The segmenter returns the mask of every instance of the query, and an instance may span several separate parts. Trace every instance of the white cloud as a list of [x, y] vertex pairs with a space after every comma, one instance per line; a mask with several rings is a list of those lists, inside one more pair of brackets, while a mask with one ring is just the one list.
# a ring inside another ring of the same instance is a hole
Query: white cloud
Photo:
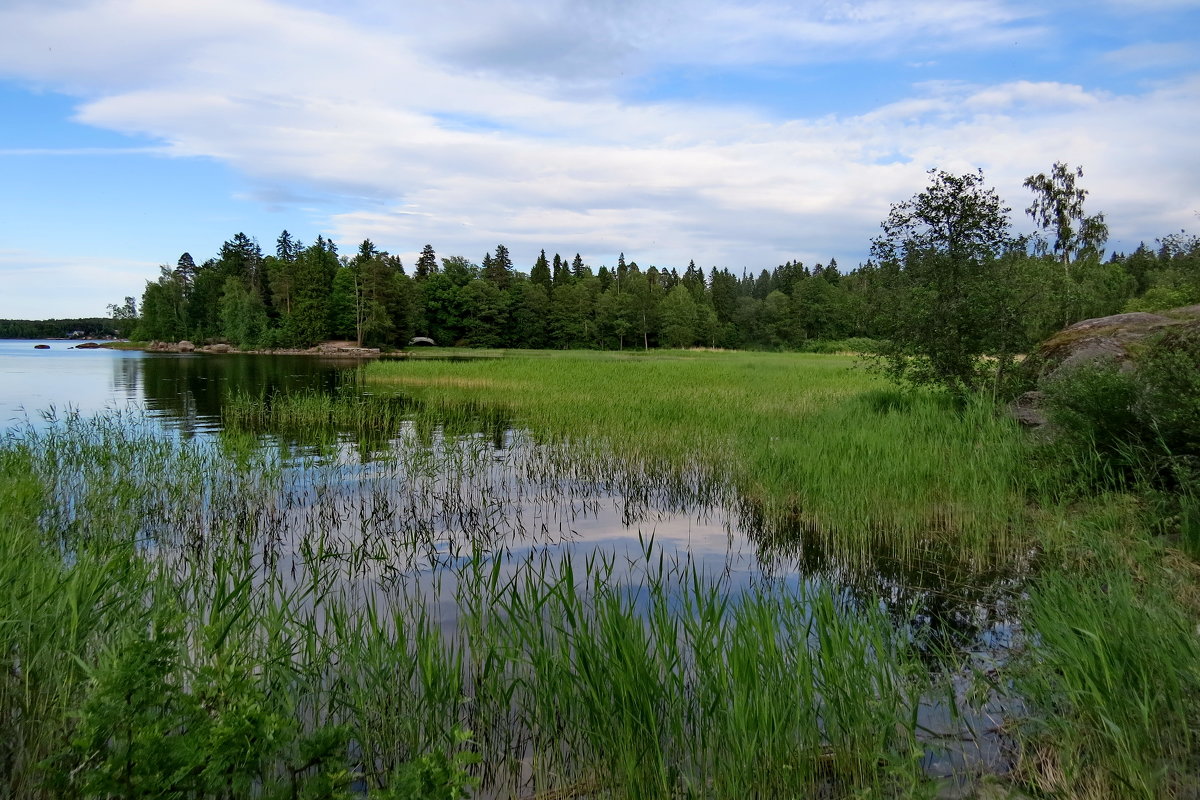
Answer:
[[1122, 69], [1133, 71], [1156, 69], [1177, 69], [1182, 65], [1195, 65], [1200, 59], [1195, 43], [1175, 42], [1139, 42], [1119, 48], [1104, 54], [1103, 60]]
[[1006, 43], [1014, 33], [1041, 36], [1030, 15], [1001, 2], [719, 3], [709, 0], [639, 3], [616, 0], [362, 5], [339, 17], [340, 5], [291, 7], [267, 0], [94, 0], [53, 6], [21, 4], [0, 11], [0, 71], [81, 92], [80, 121], [108, 129], [157, 137], [173, 155], [214, 157], [251, 177], [261, 197], [333, 194], [341, 199], [327, 224], [347, 244], [368, 236], [410, 260], [425, 242], [474, 258], [503, 241], [523, 265], [542, 247], [605, 262], [622, 250], [644, 263], [765, 267], [796, 256], [812, 262], [840, 254], [844, 265], [861, 256], [889, 206], [920, 189], [930, 166], [962, 171], [981, 166], [1015, 208], [1025, 206], [1021, 178], [1061, 160], [1084, 164], [1095, 207], [1105, 209], [1118, 236], [1139, 236], [1185, 226], [1200, 203], [1200, 165], [1191, 142], [1200, 117], [1200, 88], [1194, 80], [1165, 84], [1138, 95], [1107, 93], [1056, 81], [921, 84], [909, 96], [861, 115], [773, 120], [749, 110], [678, 103], [630, 103], [619, 96], [620, 72], [664, 64], [769, 63], [893, 53], [926, 41], [925, 51]]

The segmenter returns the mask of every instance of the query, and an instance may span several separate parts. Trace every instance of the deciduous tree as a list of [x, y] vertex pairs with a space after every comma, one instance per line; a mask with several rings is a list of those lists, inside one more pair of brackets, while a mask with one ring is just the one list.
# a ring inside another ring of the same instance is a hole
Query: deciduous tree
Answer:
[[1088, 192], [1076, 185], [1076, 179], [1084, 177], [1082, 167], [1069, 168], [1064, 162], [1055, 162], [1049, 174], [1041, 173], [1026, 178], [1023, 185], [1034, 193], [1034, 200], [1026, 211], [1042, 229], [1050, 232], [1054, 235], [1053, 249], [1066, 271], [1079, 251], [1090, 250], [1099, 252], [1109, 236], [1103, 213], [1085, 216], [1083, 205]]
[[985, 186], [982, 171], [958, 175], [931, 169], [929, 186], [911, 199], [894, 205], [882, 226], [884, 233], [872, 242], [872, 254], [890, 279], [892, 291], [888, 330], [890, 344], [880, 356], [885, 373], [902, 382], [940, 386], [958, 395], [978, 389], [985, 379], [984, 356], [996, 356], [1002, 370], [1011, 356], [1019, 331], [1014, 319], [1019, 312], [1011, 301], [1011, 289], [1001, 256], [1014, 247], [1008, 207], [1004, 206], [994, 190]]

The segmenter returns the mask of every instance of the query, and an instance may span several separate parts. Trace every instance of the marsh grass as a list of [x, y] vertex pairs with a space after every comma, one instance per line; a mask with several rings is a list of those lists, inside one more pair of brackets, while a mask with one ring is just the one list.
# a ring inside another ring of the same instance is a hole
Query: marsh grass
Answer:
[[[1194, 562], [1150, 539], [1140, 498], [1125, 492], [1084, 504], [1050, 472], [1033, 469], [1018, 431], [986, 404], [949, 408], [933, 396], [895, 392], [838, 356], [671, 352], [640, 355], [570, 353], [371, 365], [371, 389], [398, 395], [232, 397], [222, 434], [188, 439], [133, 417], [64, 415], [7, 436], [0, 447], [0, 680], [0, 794], [13, 797], [176, 796], [460, 797], [478, 783], [480, 797], [928, 797], [923, 703], [945, 696], [963, 736], [977, 735], [973, 700], [953, 690], [954, 674], [991, 616], [1025, 609], [1020, 658], [990, 654], [979, 680], [1000, 706], [1024, 711], [1001, 722], [1019, 753], [1015, 775], [1028, 789], [1050, 796], [1186, 796], [1195, 789], [1197, 703]], [[752, 537], [754, 567], [705, 563], [651, 538], [591, 544], [574, 531], [611, 499], [628, 527], [670, 512], [712, 517]]]
[[1043, 714], [1028, 722], [1022, 762], [1030, 783], [1052, 796], [1088, 798], [1114, 797], [1149, 798], [1193, 796], [1200, 787], [1195, 762], [1200, 702], [1200, 649], [1194, 623], [1157, 584], [1139, 584], [1126, 569], [1113, 569], [1089, 576], [1082, 583], [1077, 576], [1056, 573], [1043, 576], [1033, 594], [1027, 625], [1037, 644], [1024, 671], [1019, 671], [1018, 690]]
[[[913, 710], [926, 679], [920, 659], [877, 605], [861, 604], [824, 583], [737, 585], [648, 540], [627, 556], [575, 549], [516, 551], [498, 544], [488, 506], [488, 482], [470, 477], [493, 460], [487, 437], [423, 440], [414, 428], [407, 456], [390, 463], [319, 462], [285, 469], [269, 451], [229, 442], [182, 439], [103, 417], [10, 436], [0, 451], [4, 586], [0, 710], [7, 795], [18, 797], [240, 796], [246, 792], [345, 796], [353, 789], [388, 798], [425, 782], [446, 798], [478, 781], [499, 796], [581, 787], [613, 797], [845, 795], [910, 787], [921, 781]], [[415, 473], [450, 527], [431, 525], [360, 485], [384, 486]]]
[[838, 356], [670, 351], [644, 355], [545, 353], [463, 362], [426, 361], [371, 364], [366, 371], [366, 382], [380, 390], [391, 385], [437, 415], [467, 406], [490, 408], [545, 440], [567, 442], [575, 458], [602, 456], [624, 462], [632, 472], [704, 475], [711, 481], [733, 485], [744, 502], [758, 507], [775, 530], [804, 530], [850, 558], [889, 549], [902, 556], [932, 538], [953, 544], [962, 558], [983, 562], [1004, 558], [1022, 545], [1023, 481], [1020, 476], [1025, 450], [1012, 422], [981, 401], [956, 410], [932, 394], [900, 394], [866, 372], [851, 369], [852, 359]]
[[409, 415], [412, 405], [403, 398], [383, 398], [344, 389], [331, 393], [312, 390], [274, 393], [255, 396], [242, 392], [229, 393], [222, 406], [222, 421], [229, 428], [247, 430], [281, 430], [294, 431], [340, 429], [390, 436]]

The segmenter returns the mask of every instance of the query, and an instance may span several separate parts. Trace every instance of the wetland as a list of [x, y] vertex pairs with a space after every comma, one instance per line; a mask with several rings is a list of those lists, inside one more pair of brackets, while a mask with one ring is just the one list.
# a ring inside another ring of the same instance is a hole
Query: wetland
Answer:
[[512, 352], [471, 359], [431, 357], [364, 365], [299, 357], [87, 351], [35, 351], [27, 342], [0, 344], [8, 429], [0, 449], [4, 677], [0, 680], [1, 770], [9, 796], [336, 797], [968, 797], [991, 789], [1042, 796], [1184, 796], [1195, 787], [1195, 564], [1180, 545], [1151, 534], [1139, 499], [1119, 492], [1080, 502], [1014, 421], [983, 401], [955, 404], [934, 393], [898, 391], [847, 356], [733, 352]]

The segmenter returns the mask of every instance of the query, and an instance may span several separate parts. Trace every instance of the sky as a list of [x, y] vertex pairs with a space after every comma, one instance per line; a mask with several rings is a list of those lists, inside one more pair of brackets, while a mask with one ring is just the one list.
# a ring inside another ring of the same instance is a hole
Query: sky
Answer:
[[186, 251], [202, 262], [239, 231], [255, 237], [269, 253], [283, 228], [307, 243], [324, 234], [349, 252], [367, 237], [411, 267], [423, 245], [476, 261], [503, 242], [524, 272], [543, 249], [611, 267], [621, 252], [644, 267], [768, 269], [789, 260], [857, 266], [891, 207], [923, 189], [933, 168], [959, 173], [981, 169], [1011, 209], [1015, 229], [1032, 231], [1023, 179], [1062, 161], [1083, 167], [1088, 213], [1105, 212], [1116, 252], [1180, 230], [1200, 231], [1200, 0], [1097, 0], [1035, 3], [1024, 0], [869, 0], [838, 2], [646, 0], [0, 0], [0, 319], [101, 316]]

